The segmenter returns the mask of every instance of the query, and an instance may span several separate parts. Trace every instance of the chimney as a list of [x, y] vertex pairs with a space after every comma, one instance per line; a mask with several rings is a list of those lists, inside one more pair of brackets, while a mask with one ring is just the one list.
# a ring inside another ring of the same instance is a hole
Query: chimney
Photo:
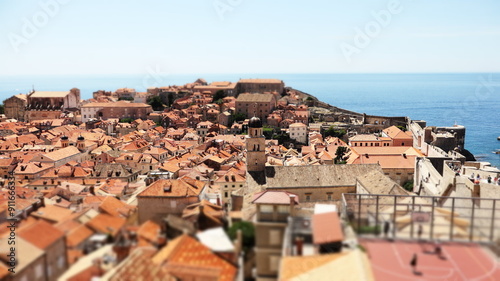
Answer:
[[303, 254], [303, 245], [304, 241], [303, 237], [297, 237], [295, 238], [296, 254], [298, 256], [302, 256]]
[[290, 201], [290, 216], [293, 216], [294, 215], [294, 211], [295, 201], [296, 195], [292, 194], [289, 195]]
[[236, 238], [233, 242], [235, 251], [233, 263], [237, 263], [242, 251], [243, 243], [242, 233], [241, 229], [238, 229], [236, 233]]

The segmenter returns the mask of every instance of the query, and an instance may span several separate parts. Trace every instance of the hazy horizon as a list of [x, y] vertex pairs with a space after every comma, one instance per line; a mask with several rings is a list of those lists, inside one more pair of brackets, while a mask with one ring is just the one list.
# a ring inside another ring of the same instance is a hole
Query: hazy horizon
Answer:
[[281, 73], [339, 74], [396, 73], [483, 73], [500, 72], [500, 55], [497, 50], [500, 40], [500, 2], [491, 0], [473, 1], [425, 1], [393, 0], [364, 2], [319, 0], [301, 3], [287, 1], [197, 0], [187, 2], [150, 0], [142, 1], [113, 1], [35, 0], [19, 1], [7, 0], [0, 3], [1, 28], [0, 47], [0, 75], [131, 75], [147, 73], [151, 69], [170, 74]]

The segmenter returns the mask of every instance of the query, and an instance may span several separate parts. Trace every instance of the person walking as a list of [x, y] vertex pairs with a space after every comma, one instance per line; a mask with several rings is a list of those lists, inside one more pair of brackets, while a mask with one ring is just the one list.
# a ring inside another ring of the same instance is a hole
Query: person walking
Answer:
[[388, 236], [389, 231], [390, 227], [390, 225], [388, 221], [384, 221], [384, 230], [383, 228], [385, 238], [389, 237]]
[[411, 268], [412, 266], [413, 274], [417, 274], [417, 271], [416, 270], [418, 258], [416, 253], [415, 252], [410, 262]]
[[442, 249], [440, 243], [438, 242], [436, 242], [435, 247], [435, 254], [441, 259], [443, 259], [442, 253]]
[[418, 227], [417, 232], [418, 240], [421, 240], [421, 237], [423, 232], [423, 228], [421, 224], [419, 224]]

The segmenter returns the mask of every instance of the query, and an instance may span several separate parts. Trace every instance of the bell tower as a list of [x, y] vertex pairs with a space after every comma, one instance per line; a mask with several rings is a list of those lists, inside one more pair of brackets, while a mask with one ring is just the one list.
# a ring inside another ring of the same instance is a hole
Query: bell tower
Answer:
[[265, 138], [263, 135], [262, 121], [257, 117], [252, 117], [248, 124], [248, 135], [246, 139], [247, 161], [247, 172], [255, 172], [264, 171], [267, 160], [265, 153]]

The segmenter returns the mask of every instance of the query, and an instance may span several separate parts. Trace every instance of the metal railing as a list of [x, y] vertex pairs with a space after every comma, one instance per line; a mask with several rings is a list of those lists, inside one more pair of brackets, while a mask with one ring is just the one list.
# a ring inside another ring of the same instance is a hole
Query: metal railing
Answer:
[[435, 241], [452, 241], [492, 243], [500, 239], [500, 199], [486, 199], [471, 197], [410, 196], [404, 195], [351, 194], [343, 194], [341, 212], [342, 216], [354, 229], [361, 236], [380, 236], [395, 239], [417, 239]]

